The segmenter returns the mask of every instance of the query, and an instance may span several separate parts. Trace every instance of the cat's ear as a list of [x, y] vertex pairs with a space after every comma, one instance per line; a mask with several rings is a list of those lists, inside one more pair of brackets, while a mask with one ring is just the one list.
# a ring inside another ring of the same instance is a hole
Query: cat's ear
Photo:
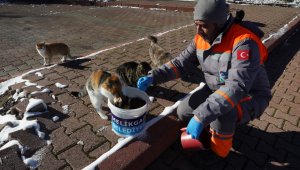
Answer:
[[146, 62], [142, 62], [138, 65], [141, 65], [142, 69], [143, 70], [145, 71], [143, 72], [148, 72], [152, 70], [151, 65], [150, 63]]
[[45, 43], [44, 40], [43, 42], [39, 42], [35, 44], [38, 46], [42, 46], [46, 44]]
[[144, 76], [148, 74], [148, 72], [152, 69], [149, 63], [145, 62], [142, 62], [138, 64], [137, 69], [137, 74], [140, 76]]
[[141, 63], [139, 64], [138, 64], [137, 68], [136, 72], [137, 70], [137, 73], [141, 73], [143, 69], [143, 65]]

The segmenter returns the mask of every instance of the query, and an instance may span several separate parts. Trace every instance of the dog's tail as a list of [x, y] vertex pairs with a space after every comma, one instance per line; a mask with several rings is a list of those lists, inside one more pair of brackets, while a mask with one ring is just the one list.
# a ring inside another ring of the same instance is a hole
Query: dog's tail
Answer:
[[156, 37], [152, 35], [148, 35], [147, 37], [151, 42], [155, 43], [159, 42], [158, 41], [157, 37]]

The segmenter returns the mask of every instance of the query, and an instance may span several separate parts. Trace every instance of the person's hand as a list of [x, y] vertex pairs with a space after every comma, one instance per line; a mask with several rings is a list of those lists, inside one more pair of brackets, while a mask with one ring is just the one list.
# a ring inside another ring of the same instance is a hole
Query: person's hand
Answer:
[[137, 86], [140, 90], [145, 91], [146, 91], [149, 86], [153, 83], [153, 77], [151, 76], [146, 76], [139, 78], [139, 79], [137, 83]]
[[198, 139], [203, 129], [203, 125], [200, 121], [195, 115], [189, 122], [186, 130], [187, 134], [190, 134], [191, 135], [193, 139]]

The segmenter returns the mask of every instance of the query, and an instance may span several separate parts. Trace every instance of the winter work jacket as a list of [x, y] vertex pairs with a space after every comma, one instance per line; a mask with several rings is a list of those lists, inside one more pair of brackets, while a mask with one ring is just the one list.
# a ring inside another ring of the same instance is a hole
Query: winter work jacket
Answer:
[[253, 105], [251, 119], [256, 118], [260, 116], [268, 105], [271, 98], [270, 86], [266, 72], [263, 65], [264, 60], [267, 58], [267, 51], [265, 47], [257, 36], [249, 30], [235, 23], [233, 17], [229, 18], [225, 27], [221, 33], [217, 37], [211, 45], [205, 41], [201, 36], [197, 34], [189, 45], [180, 55], [156, 70], [152, 70], [150, 75], [152, 75], [154, 80], [154, 84], [162, 83], [179, 77], [183, 74], [189, 73], [200, 64], [202, 70], [204, 74], [206, 83], [213, 92], [204, 103], [203, 103], [193, 112], [204, 124], [208, 124], [215, 120], [217, 117], [227, 113], [237, 106], [240, 102], [251, 99]]

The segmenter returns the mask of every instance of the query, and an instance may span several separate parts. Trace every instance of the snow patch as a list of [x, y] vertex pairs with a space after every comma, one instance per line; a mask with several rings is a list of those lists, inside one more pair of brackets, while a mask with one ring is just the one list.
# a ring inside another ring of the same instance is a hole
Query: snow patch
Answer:
[[84, 145], [84, 142], [80, 140], [76, 143], [79, 145]]
[[31, 155], [33, 156], [29, 158], [25, 158], [25, 156], [22, 156], [22, 157], [24, 164], [28, 166], [29, 167], [31, 168], [29, 169], [35, 169], [39, 166], [41, 161], [44, 157], [46, 153], [46, 149], [48, 148], [44, 147], [42, 148], [36, 152], [35, 151], [34, 155]]
[[103, 126], [97, 130], [97, 133], [99, 133], [103, 131], [109, 127], [107, 126]]
[[36, 83], [32, 83], [27, 80], [25, 80], [25, 85], [28, 86], [36, 86], [38, 84]]
[[[30, 110], [34, 107], [38, 105], [42, 105], [46, 111], [47, 107], [43, 100], [39, 99], [30, 99], [28, 104], [26, 108], [26, 111], [22, 120], [20, 120], [16, 119], [15, 115], [9, 115], [11, 114], [4, 115], [0, 115], [0, 124], [7, 124], [0, 132], [0, 145], [4, 144], [0, 149], [1, 150], [8, 148], [14, 145], [18, 145], [18, 147], [22, 155], [23, 155], [28, 148], [25, 147], [20, 144], [17, 140], [13, 140], [9, 141], [9, 134], [10, 134], [17, 131], [33, 128], [40, 139], [44, 139], [45, 135], [45, 133], [40, 131], [40, 125], [39, 125], [37, 120], [27, 120], [27, 118], [45, 113], [46, 112], [27, 112]], [[38, 151], [31, 157], [29, 158], [25, 158], [25, 156], [22, 156], [22, 159], [25, 165], [26, 165], [31, 169], [35, 169], [40, 165], [40, 161], [43, 157], [45, 155], [44, 150], [45, 152], [45, 148], [43, 148]]]
[[36, 132], [40, 139], [43, 139], [45, 135], [44, 133], [40, 131], [40, 126], [37, 122], [37, 120], [26, 120], [25, 114], [22, 120], [17, 120], [15, 116], [13, 115], [7, 115], [1, 116], [0, 114], [0, 120], [1, 120], [0, 124], [4, 124], [9, 122], [13, 124], [14, 125], [13, 127], [7, 126], [4, 127], [0, 132], [0, 145], [1, 145], [9, 139], [9, 134], [20, 130], [25, 130], [30, 128], [34, 128]]
[[8, 87], [18, 83], [20, 83], [26, 81], [22, 79], [21, 76], [19, 76], [14, 78], [13, 78], [6, 81], [0, 83], [0, 96], [4, 94], [8, 89]]
[[54, 95], [50, 96], [55, 100], [56, 100], [56, 96]]
[[130, 6], [126, 6], [114, 5], [116, 6], [111, 6], [109, 7], [118, 8], [125, 8], [138, 9], [142, 9], [144, 8]]
[[64, 114], [68, 114], [69, 112], [69, 105], [64, 105], [63, 107], [62, 105], [63, 112]]
[[47, 145], [48, 145], [52, 144], [52, 140], [48, 140], [46, 141]]
[[43, 79], [43, 74], [40, 72], [36, 72], [35, 75], [39, 76], [37, 77], [42, 77]]
[[0, 96], [4, 94], [8, 89], [9, 86], [19, 83], [25, 82], [25, 85], [28, 86], [32, 86], [32, 85], [36, 86], [38, 84], [34, 83], [31, 83], [27, 80], [22, 79], [22, 77], [29, 74], [34, 73], [41, 70], [48, 68], [51, 68], [57, 65], [58, 64], [56, 64], [46, 67], [35, 69], [27, 72], [21, 75], [5, 81], [0, 83]]
[[25, 91], [20, 92], [20, 91], [18, 88], [12, 97], [13, 98], [15, 102], [19, 100], [20, 99], [25, 97], [26, 93]]
[[152, 103], [153, 102], [155, 98], [152, 96], [150, 96], [149, 99]]
[[59, 117], [58, 116], [54, 116], [53, 118], [52, 116], [52, 120], [55, 122], [59, 120]]
[[42, 89], [44, 86], [39, 85], [35, 86], [40, 89]]
[[58, 82], [54, 84], [56, 85], [55, 86], [59, 88], [64, 88], [68, 86], [69, 85], [64, 85]]
[[26, 113], [24, 115], [25, 118], [25, 115], [30, 115], [34, 114], [35, 115], [39, 115], [39, 112], [33, 113], [28, 112], [35, 107], [39, 105], [42, 105], [44, 108], [44, 110], [47, 110], [47, 106], [43, 100], [41, 99], [37, 99], [31, 98], [30, 100], [29, 98], [29, 103], [26, 108]]
[[46, 88], [45, 88], [41, 91], [35, 91], [30, 93], [32, 94], [45, 93], [50, 93], [52, 91], [50, 89]]
[[21, 154], [24, 154], [26, 150], [25, 149], [19, 142], [19, 141], [16, 140], [12, 140], [8, 142], [0, 148], [0, 151], [8, 148], [14, 145], [18, 145], [19, 151], [20, 149]]
[[166, 11], [166, 8], [148, 8], [151, 10], [162, 11]]

